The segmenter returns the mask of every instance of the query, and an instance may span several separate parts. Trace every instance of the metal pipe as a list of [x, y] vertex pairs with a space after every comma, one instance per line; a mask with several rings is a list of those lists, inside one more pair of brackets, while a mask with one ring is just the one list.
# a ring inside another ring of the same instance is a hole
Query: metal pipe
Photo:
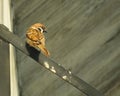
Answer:
[[[104, 96], [104, 95], [90, 85], [81, 79], [74, 75], [71, 71], [67, 70], [50, 58], [47, 57], [42, 54], [38, 54], [38, 59], [37, 59], [33, 57], [31, 57], [33, 59], [38, 63], [47, 69], [61, 78], [65, 81], [67, 82], [76, 88], [80, 91], [81, 91], [88, 96]], [[4, 25], [0, 25], [0, 37], [13, 45], [18, 49], [28, 56], [30, 57], [32, 53], [33, 54], [35, 54], [31, 51], [32, 52], [28, 51], [27, 47], [26, 49], [26, 42], [21, 39], [17, 36], [9, 32], [9, 31]]]

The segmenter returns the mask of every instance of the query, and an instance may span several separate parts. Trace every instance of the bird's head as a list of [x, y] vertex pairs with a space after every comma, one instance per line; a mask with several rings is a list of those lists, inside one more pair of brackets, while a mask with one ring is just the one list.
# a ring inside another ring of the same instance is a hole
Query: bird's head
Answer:
[[37, 23], [33, 24], [30, 28], [35, 29], [41, 32], [42, 33], [47, 33], [46, 28], [43, 24], [39, 23]]

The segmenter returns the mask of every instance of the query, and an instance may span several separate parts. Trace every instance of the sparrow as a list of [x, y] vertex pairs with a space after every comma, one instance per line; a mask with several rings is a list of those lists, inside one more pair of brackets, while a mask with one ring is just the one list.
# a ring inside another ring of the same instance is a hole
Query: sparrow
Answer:
[[28, 28], [27, 32], [26, 33], [26, 41], [30, 46], [35, 48], [36, 49], [40, 51], [46, 56], [50, 56], [50, 53], [45, 46], [45, 38], [44, 33], [48, 32], [46, 31], [46, 27], [42, 24], [41, 23], [37, 23], [35, 24], [34, 24]]

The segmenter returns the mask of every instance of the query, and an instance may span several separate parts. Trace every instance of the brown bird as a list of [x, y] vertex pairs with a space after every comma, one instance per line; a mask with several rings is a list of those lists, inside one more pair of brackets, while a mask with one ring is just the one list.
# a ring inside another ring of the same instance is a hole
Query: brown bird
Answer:
[[45, 38], [44, 34], [46, 31], [47, 33], [46, 28], [43, 24], [39, 23], [35, 23], [37, 24], [34, 24], [30, 27], [28, 29], [26, 35], [27, 39], [27, 43], [31, 46], [40, 51], [40, 49], [42, 53], [47, 56], [50, 56], [50, 54], [48, 50], [46, 49], [45, 44]]

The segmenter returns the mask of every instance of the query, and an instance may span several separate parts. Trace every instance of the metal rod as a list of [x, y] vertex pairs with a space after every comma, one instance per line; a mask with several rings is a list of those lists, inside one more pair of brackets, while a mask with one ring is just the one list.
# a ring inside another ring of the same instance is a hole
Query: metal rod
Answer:
[[[71, 71], [67, 70], [50, 58], [47, 57], [42, 54], [39, 54], [39, 56], [37, 60], [32, 57], [35, 60], [41, 65], [48, 69], [50, 71], [58, 76], [70, 84], [76, 88], [80, 91], [87, 95], [88, 96], [105, 96], [93, 87], [81, 79], [74, 75]], [[29, 56], [30, 56], [31, 53], [30, 52], [26, 47], [26, 42], [21, 39], [17, 36], [10, 32], [9, 31], [4, 25], [0, 25], [0, 37], [4, 40], [10, 43], [15, 46], [15, 47], [21, 51], [25, 54]]]

